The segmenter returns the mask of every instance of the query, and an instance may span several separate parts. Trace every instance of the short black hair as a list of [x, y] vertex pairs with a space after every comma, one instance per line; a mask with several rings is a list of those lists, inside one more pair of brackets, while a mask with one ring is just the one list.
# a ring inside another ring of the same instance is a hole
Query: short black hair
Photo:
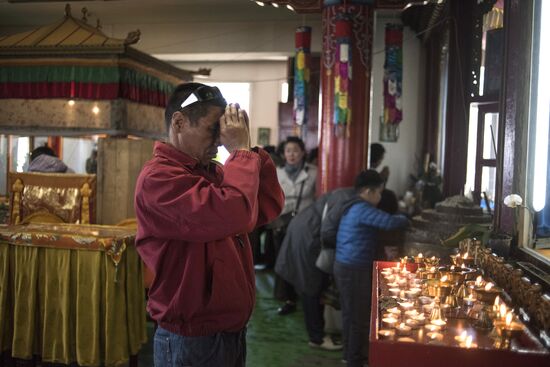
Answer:
[[364, 189], [375, 189], [380, 187], [384, 184], [384, 180], [381, 176], [376, 170], [369, 169], [361, 172], [356, 176], [355, 183], [354, 187], [356, 191], [360, 191]]
[[208, 112], [209, 107], [214, 106], [225, 108], [226, 106], [225, 102], [218, 99], [215, 99], [203, 102], [194, 103], [183, 108], [181, 108], [181, 104], [196, 90], [200, 87], [205, 86], [204, 84], [192, 82], [184, 83], [177, 86], [172, 93], [165, 109], [165, 124], [167, 134], [170, 130], [170, 126], [173, 114], [178, 111], [180, 111], [188, 117], [192, 124], [196, 124], [200, 118], [205, 116]]
[[372, 143], [370, 146], [370, 166], [372, 167], [375, 163], [380, 161], [383, 157], [385, 153], [385, 149], [382, 144], [376, 143]]
[[[297, 144], [300, 148], [301, 150], [305, 152], [305, 145], [302, 139], [296, 136], [288, 136], [285, 141], [284, 144], [284, 146], [285, 148], [288, 143], [293, 143]], [[284, 147], [283, 150], [284, 152]]]
[[281, 141], [277, 146], [275, 152], [276, 154], [282, 157], [284, 154], [284, 149], [286, 142], [287, 141]]
[[264, 151], [266, 151], [266, 152], [271, 154], [275, 154], [276, 147], [273, 145], [267, 145], [263, 147]]
[[55, 153], [51, 148], [46, 145], [35, 148], [30, 154], [30, 160], [31, 162], [39, 156], [44, 154], [49, 156], [58, 157]]

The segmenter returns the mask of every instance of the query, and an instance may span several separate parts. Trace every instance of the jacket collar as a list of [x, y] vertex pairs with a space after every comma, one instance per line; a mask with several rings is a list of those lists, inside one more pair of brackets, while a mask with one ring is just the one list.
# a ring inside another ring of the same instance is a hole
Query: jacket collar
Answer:
[[303, 167], [300, 171], [294, 182], [296, 185], [296, 183], [300, 183], [303, 181], [307, 180], [307, 179], [309, 176], [309, 167], [307, 163], [305, 163]]
[[207, 176], [212, 178], [211, 174], [212, 175], [216, 176], [218, 171], [217, 172], [218, 163], [214, 161], [210, 161], [207, 167], [205, 167], [196, 159], [192, 157], [185, 153], [178, 150], [170, 144], [160, 141], [156, 141], [154, 147], [154, 157], [161, 157], [171, 162], [175, 165], [182, 166], [188, 168], [188, 169], [197, 171], [197, 170], [205, 172]]
[[177, 165], [181, 165], [193, 169], [201, 166], [198, 160], [192, 157], [185, 153], [178, 150], [170, 144], [160, 141], [156, 141], [154, 147], [154, 156], [161, 157], [170, 161]]

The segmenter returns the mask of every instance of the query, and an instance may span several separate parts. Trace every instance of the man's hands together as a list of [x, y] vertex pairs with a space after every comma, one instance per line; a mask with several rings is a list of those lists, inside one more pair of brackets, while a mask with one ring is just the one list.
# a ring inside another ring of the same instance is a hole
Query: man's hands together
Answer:
[[245, 110], [242, 110], [238, 104], [227, 104], [224, 115], [220, 118], [220, 141], [230, 153], [241, 149], [250, 150], [251, 144], [249, 125], [249, 119]]

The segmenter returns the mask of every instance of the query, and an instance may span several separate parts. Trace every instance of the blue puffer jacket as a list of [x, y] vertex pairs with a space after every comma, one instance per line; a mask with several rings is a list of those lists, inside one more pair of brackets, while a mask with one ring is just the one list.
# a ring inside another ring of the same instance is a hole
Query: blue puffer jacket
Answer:
[[406, 227], [408, 224], [408, 219], [402, 215], [391, 215], [374, 207], [365, 201], [362, 201], [351, 206], [342, 218], [338, 229], [336, 251], [336, 261], [340, 263], [356, 266], [370, 266], [375, 258], [378, 230], [392, 230]]

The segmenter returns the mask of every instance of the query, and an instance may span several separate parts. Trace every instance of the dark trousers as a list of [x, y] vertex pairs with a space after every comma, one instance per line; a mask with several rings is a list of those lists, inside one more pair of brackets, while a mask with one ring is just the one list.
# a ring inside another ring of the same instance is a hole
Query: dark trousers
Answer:
[[360, 367], [368, 363], [368, 351], [370, 324], [371, 298], [372, 282], [372, 265], [369, 267], [357, 267], [335, 262], [334, 269], [334, 275], [340, 294], [340, 298], [342, 313], [344, 352], [344, 359], [347, 359], [347, 367]]
[[321, 344], [323, 341], [324, 335], [324, 306], [321, 302], [320, 295], [312, 296], [301, 294], [300, 296], [303, 306], [305, 324], [309, 339], [312, 343]]
[[[285, 280], [275, 273], [274, 296], [277, 299], [281, 301], [289, 301], [295, 303], [297, 299], [297, 295], [293, 285]], [[273, 234], [275, 251], [275, 259], [276, 259], [281, 249], [285, 234], [285, 231], [278, 230], [274, 230]]]
[[192, 337], [187, 337], [175, 334], [159, 327], [155, 332], [154, 341], [154, 367], [185, 367], [189, 366], [198, 367], [245, 367], [246, 361], [246, 328], [238, 332], [222, 332], [210, 336]]
[[[274, 245], [273, 230], [265, 226], [255, 228], [252, 232], [248, 234], [253, 253], [254, 264], [262, 264], [269, 268], [273, 268], [275, 263], [275, 252]], [[262, 247], [262, 234], [264, 237], [264, 242]]]

